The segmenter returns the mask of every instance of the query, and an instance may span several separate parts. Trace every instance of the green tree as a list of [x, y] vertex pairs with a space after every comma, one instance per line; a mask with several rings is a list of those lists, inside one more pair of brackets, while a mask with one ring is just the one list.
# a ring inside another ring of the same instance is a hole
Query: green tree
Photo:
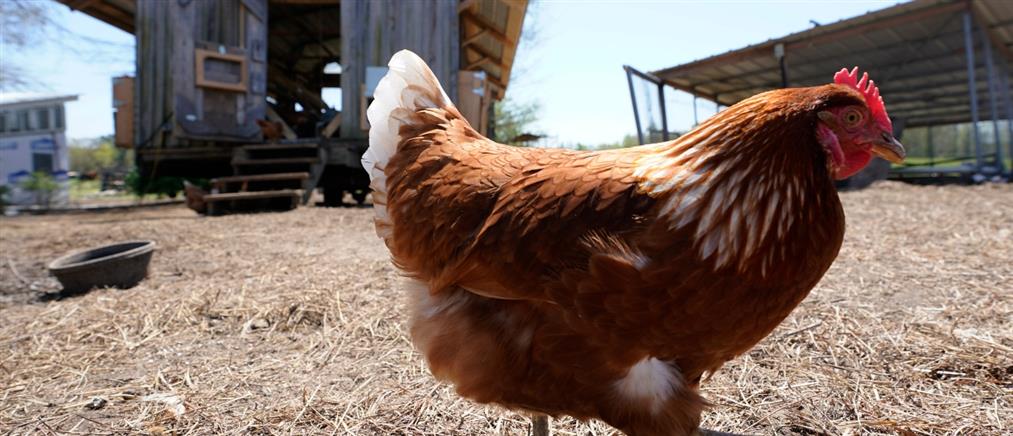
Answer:
[[[596, 145], [576, 144], [576, 150], [598, 150], [613, 149], [633, 147], [639, 145], [639, 142], [637, 136], [633, 134], [628, 134], [623, 137], [621, 141], [609, 143], [604, 143]], [[671, 132], [670, 140], [682, 135], [677, 132]]]
[[110, 171], [116, 169], [120, 169], [121, 165], [125, 163], [124, 155], [125, 151], [117, 148], [113, 145], [111, 136], [104, 136], [88, 143], [74, 143], [69, 146], [70, 170], [81, 173]]
[[0, 185], [0, 208], [1, 208], [7, 205], [7, 197], [10, 191], [10, 188], [6, 185]]
[[36, 204], [48, 207], [51, 203], [52, 195], [59, 187], [58, 183], [54, 180], [52, 176], [42, 171], [38, 171], [28, 175], [30, 176], [21, 182], [21, 187], [26, 190], [31, 192], [35, 195]]
[[541, 106], [536, 102], [518, 103], [507, 98], [502, 101], [494, 103], [494, 116], [492, 122], [493, 139], [502, 143], [520, 145], [516, 139], [523, 134], [540, 134], [530, 130], [532, 126], [538, 119], [538, 114]]

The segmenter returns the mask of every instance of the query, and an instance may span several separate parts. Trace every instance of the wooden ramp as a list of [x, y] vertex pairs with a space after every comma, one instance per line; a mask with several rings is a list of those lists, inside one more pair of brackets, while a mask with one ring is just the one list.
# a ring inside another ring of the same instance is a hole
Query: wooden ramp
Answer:
[[323, 172], [326, 161], [326, 151], [316, 142], [288, 141], [276, 143], [243, 145], [234, 149], [232, 162], [234, 176], [216, 178], [211, 181], [212, 192], [204, 196], [209, 215], [217, 215], [263, 211], [279, 211], [290, 210], [308, 202]]

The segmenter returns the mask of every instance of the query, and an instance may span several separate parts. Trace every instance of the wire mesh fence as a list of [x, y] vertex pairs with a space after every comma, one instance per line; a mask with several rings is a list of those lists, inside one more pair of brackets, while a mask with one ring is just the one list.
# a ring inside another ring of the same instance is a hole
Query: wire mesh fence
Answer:
[[1009, 120], [1000, 120], [994, 124], [990, 121], [978, 123], [978, 140], [981, 146], [980, 156], [975, 144], [973, 124], [968, 123], [938, 126], [909, 128], [904, 130], [901, 140], [908, 151], [906, 162], [899, 166], [908, 167], [945, 166], [955, 166], [965, 164], [976, 164], [979, 157], [984, 165], [998, 165], [1001, 158], [1002, 168], [1010, 169], [1011, 158], [1009, 146], [1010, 142]]

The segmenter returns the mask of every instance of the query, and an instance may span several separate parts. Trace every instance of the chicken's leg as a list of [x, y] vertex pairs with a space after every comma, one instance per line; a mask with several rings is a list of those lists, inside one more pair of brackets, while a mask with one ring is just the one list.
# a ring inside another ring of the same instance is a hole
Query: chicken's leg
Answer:
[[531, 436], [549, 436], [549, 423], [548, 416], [539, 414], [540, 415], [533, 415], [531, 418], [532, 423], [531, 432]]

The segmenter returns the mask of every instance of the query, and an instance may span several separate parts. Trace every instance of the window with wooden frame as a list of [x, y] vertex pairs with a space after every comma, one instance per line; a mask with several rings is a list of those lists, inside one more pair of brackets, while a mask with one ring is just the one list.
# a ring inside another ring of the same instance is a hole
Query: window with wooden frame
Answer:
[[196, 64], [196, 73], [195, 84], [201, 87], [238, 92], [246, 92], [248, 77], [246, 56], [224, 53], [198, 48], [195, 52]]

